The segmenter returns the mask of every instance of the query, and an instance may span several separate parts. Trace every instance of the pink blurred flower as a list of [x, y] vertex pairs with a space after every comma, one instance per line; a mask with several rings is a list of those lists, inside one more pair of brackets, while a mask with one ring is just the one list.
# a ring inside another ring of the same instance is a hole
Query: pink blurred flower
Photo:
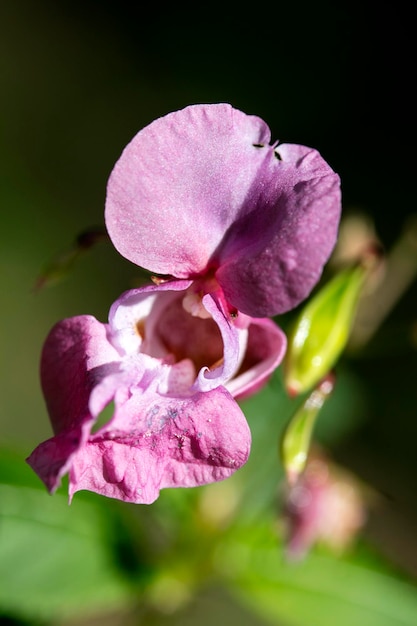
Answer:
[[[52, 493], [59, 486], [62, 476], [69, 472], [70, 499], [77, 490], [86, 489], [129, 502], [151, 503], [158, 497], [160, 489], [167, 487], [189, 487], [224, 479], [246, 462], [250, 448], [250, 433], [245, 417], [234, 398], [251, 394], [264, 384], [284, 356], [286, 341], [283, 332], [269, 319], [252, 319], [242, 314], [231, 321], [214, 295], [205, 295], [201, 301], [206, 315], [193, 316], [186, 308], [194, 293], [189, 291], [190, 283], [179, 281], [126, 292], [111, 308], [107, 325], [90, 316], [80, 316], [59, 322], [52, 330], [45, 343], [41, 365], [41, 379], [55, 436], [37, 447], [27, 460]], [[94, 431], [94, 425], [103, 409], [114, 401], [114, 412], [108, 423]]]
[[307, 297], [317, 282], [335, 244], [340, 217], [341, 203], [339, 178], [316, 150], [299, 145], [270, 143], [270, 129], [260, 118], [247, 115], [227, 104], [192, 105], [158, 119], [139, 132], [126, 147], [111, 173], [108, 184], [105, 215], [108, 232], [117, 250], [130, 261], [155, 273], [182, 279], [198, 279], [200, 292], [207, 293], [220, 287], [229, 306], [254, 317], [278, 315], [294, 307]]
[[317, 455], [313, 455], [304, 473], [296, 483], [289, 488], [285, 504], [285, 516], [287, 523], [287, 554], [292, 559], [302, 559], [315, 544], [324, 544], [336, 553], [341, 553], [349, 547], [366, 521], [366, 513], [363, 495], [356, 480], [346, 471], [336, 467], [325, 459]]

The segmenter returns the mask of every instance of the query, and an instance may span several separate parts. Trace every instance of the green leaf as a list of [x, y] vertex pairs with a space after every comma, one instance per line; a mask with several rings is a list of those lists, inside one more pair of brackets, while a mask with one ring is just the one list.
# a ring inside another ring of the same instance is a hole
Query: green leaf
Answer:
[[357, 624], [371, 626], [415, 626], [417, 613], [417, 591], [412, 584], [394, 576], [388, 567], [374, 560], [366, 549], [345, 557], [312, 551], [304, 561], [293, 563], [284, 562], [276, 541], [265, 536], [259, 541], [260, 537], [254, 542], [250, 542], [251, 533], [248, 528], [245, 535], [241, 534], [241, 540], [229, 544], [221, 554], [232, 586], [241, 600], [273, 624], [283, 624], [290, 626], [350, 626]]
[[30, 487], [41, 489], [45, 492], [45, 486], [25, 461], [25, 455], [23, 451], [17, 452], [19, 451], [4, 448], [0, 448], [0, 484], [5, 484]]
[[[23, 486], [32, 472], [27, 472], [23, 456], [18, 463], [11, 452], [0, 455], [0, 543], [0, 607], [3, 612], [29, 618], [55, 618], [89, 613], [94, 611], [115, 609], [130, 602], [132, 592], [130, 584], [119, 565], [112, 540], [112, 516], [110, 510], [100, 504], [79, 498], [69, 507], [67, 495], [56, 494], [51, 498], [44, 489]], [[6, 458], [10, 464], [6, 468]]]

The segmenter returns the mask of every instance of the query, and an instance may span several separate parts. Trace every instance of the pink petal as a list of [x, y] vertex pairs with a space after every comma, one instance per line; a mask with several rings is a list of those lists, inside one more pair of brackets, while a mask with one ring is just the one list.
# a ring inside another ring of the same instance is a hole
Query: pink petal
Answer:
[[236, 373], [241, 356], [240, 354], [239, 333], [246, 332], [237, 328], [226, 314], [222, 307], [221, 301], [211, 294], [206, 294], [203, 299], [203, 304], [206, 309], [212, 316], [220, 331], [223, 344], [223, 357], [219, 366], [215, 367], [204, 367], [200, 371], [194, 388], [201, 391], [207, 391], [225, 383]]
[[110, 428], [105, 428], [90, 439], [74, 458], [70, 474], [70, 498], [76, 491], [87, 489], [109, 497], [137, 503], [151, 503], [158, 497], [160, 489], [170, 487], [192, 487], [227, 478], [246, 462], [250, 447], [250, 432], [243, 414], [237, 404], [226, 390], [219, 388], [209, 392], [199, 393], [187, 398], [163, 397], [149, 392], [137, 393], [122, 407], [118, 410]]
[[78, 428], [85, 420], [92, 419], [88, 406], [91, 391], [102, 378], [117, 370], [120, 358], [117, 352], [109, 342], [106, 335], [107, 327], [91, 316], [80, 316], [61, 321], [51, 330], [44, 344], [41, 360], [41, 383], [52, 425], [55, 433]]
[[156, 273], [173, 275], [180, 278], [186, 278], [204, 271], [210, 259], [229, 228], [240, 215], [262, 166], [265, 154], [253, 145], [269, 143], [270, 134], [267, 125], [256, 116], [248, 116], [226, 104], [191, 106], [158, 119], [139, 132], [127, 146], [113, 169], [108, 183], [105, 215], [108, 232], [117, 250], [129, 260]]
[[248, 339], [245, 357], [238, 373], [235, 377], [226, 384], [226, 387], [234, 397], [240, 400], [250, 396], [257, 392], [267, 383], [274, 371], [281, 362], [285, 354], [287, 343], [286, 337], [282, 330], [270, 319], [257, 319], [253, 318], [248, 329]]
[[[193, 282], [181, 280], [179, 281], [168, 281], [158, 285], [153, 284], [124, 292], [113, 304], [110, 309], [109, 316], [110, 335], [113, 345], [117, 346], [122, 355], [136, 353], [140, 350], [158, 358], [166, 355], [167, 351], [158, 341], [154, 328], [160, 317], [171, 304], [180, 297], [176, 292], [185, 291]], [[137, 327], [139, 322], [143, 323], [145, 337], [141, 337]]]
[[280, 161], [271, 154], [265, 161], [251, 196], [253, 210], [233, 226], [219, 253], [219, 266], [216, 276], [229, 302], [244, 313], [254, 317], [270, 316], [282, 313], [296, 306], [307, 297], [319, 279], [324, 265], [330, 256], [336, 241], [341, 209], [341, 199], [339, 178], [324, 161], [317, 151], [302, 146], [282, 144], [275, 150], [280, 156]]
[[[230, 317], [223, 309], [221, 301], [215, 294], [206, 294], [202, 301], [204, 307], [213, 318], [203, 319], [190, 315], [183, 307], [184, 291], [191, 285], [190, 281], [170, 281], [159, 285], [148, 286], [126, 292], [115, 302], [111, 309], [109, 319], [111, 338], [125, 354], [138, 348], [156, 358], [164, 358], [171, 354], [178, 361], [189, 359], [193, 362], [199, 375], [195, 385], [195, 391], [208, 391], [223, 384], [236, 373], [240, 359], [239, 348], [239, 333], [243, 332], [232, 323]], [[142, 342], [136, 333], [137, 323], [143, 316], [147, 315], [144, 325], [144, 337]]]
[[61, 433], [39, 445], [26, 460], [31, 467], [38, 475], [44, 483], [51, 494], [60, 486], [62, 477], [70, 470], [74, 456], [77, 452], [82, 444], [83, 438], [83, 430], [80, 424], [71, 431]]
[[[118, 354], [107, 340], [106, 327], [91, 316], [81, 316], [61, 321], [50, 331], [43, 348], [41, 363], [41, 382], [51, 422], [56, 436], [38, 446], [26, 461], [44, 482], [50, 492], [54, 492], [60, 483], [62, 476], [66, 474], [71, 466], [73, 457], [87, 439], [94, 419], [89, 408], [90, 393], [99, 382], [118, 368]], [[101, 409], [108, 402], [107, 398], [101, 397]]]

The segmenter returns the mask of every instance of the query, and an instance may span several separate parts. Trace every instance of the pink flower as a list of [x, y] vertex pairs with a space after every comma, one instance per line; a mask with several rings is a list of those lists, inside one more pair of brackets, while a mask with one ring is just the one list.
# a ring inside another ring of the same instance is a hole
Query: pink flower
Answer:
[[[251, 394], [264, 384], [282, 359], [286, 346], [285, 335], [270, 319], [250, 319], [241, 313], [231, 321], [214, 295], [205, 295], [201, 301], [206, 315], [193, 316], [184, 307], [193, 295], [189, 282], [179, 281], [128, 291], [111, 307], [108, 324], [103, 324], [90, 316], [75, 317], [58, 323], [47, 338], [42, 355], [41, 379], [55, 436], [37, 447], [27, 461], [52, 492], [58, 487], [62, 476], [69, 472], [69, 488], [70, 500], [76, 491], [86, 489], [129, 502], [152, 503], [158, 496], [161, 488], [176, 486], [189, 487], [224, 479], [246, 462], [250, 447], [250, 431], [241, 409], [233, 398]], [[95, 432], [93, 428], [101, 412], [113, 400], [114, 410], [112, 418]]]
[[295, 484], [289, 487], [284, 504], [284, 517], [287, 527], [286, 548], [287, 556], [292, 560], [299, 560], [305, 557], [314, 545], [321, 544], [328, 546], [333, 552], [342, 553], [349, 548], [366, 521], [366, 510], [363, 492], [354, 477], [345, 470], [331, 463], [321, 454], [314, 452], [308, 462], [306, 469]]
[[270, 130], [260, 118], [246, 115], [227, 104], [193, 105], [158, 119], [139, 132], [127, 146], [113, 169], [108, 183], [105, 217], [109, 235], [118, 251], [130, 261], [155, 273], [183, 279], [199, 279], [202, 292], [209, 292], [214, 280], [221, 289], [230, 307], [255, 317], [278, 315], [294, 307], [307, 297], [317, 282], [336, 241], [341, 205], [339, 178], [315, 150], [299, 145], [270, 143]]
[[[136, 135], [116, 164], [108, 183], [106, 206], [106, 226], [116, 249], [130, 261], [164, 277], [158, 284], [127, 292], [111, 307], [108, 325], [86, 315], [59, 322], [48, 336], [43, 350], [41, 374], [42, 384], [55, 436], [38, 447], [27, 460], [52, 492], [68, 472], [70, 499], [77, 490], [86, 489], [130, 502], [151, 503], [158, 497], [160, 488], [198, 485], [226, 478], [247, 461], [250, 445], [250, 431], [236, 400], [259, 390], [282, 360], [287, 342], [281, 330], [267, 317], [289, 310], [307, 296], [317, 281], [335, 243], [340, 214], [339, 178], [314, 149], [293, 145], [270, 145], [270, 130], [260, 118], [248, 116], [226, 104], [192, 106], [157, 120]], [[106, 425], [95, 426], [102, 410], [113, 402], [115, 411]]]

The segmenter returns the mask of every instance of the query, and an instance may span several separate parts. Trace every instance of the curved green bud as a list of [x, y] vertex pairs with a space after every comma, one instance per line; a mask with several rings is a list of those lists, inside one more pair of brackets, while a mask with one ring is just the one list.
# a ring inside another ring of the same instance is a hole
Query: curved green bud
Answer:
[[288, 348], [284, 363], [284, 382], [289, 396], [295, 396], [309, 390], [331, 370], [346, 345], [356, 310], [359, 297], [369, 266], [364, 263], [342, 271], [333, 278], [315, 295], [309, 300], [296, 321], [288, 340]]
[[281, 455], [288, 482], [294, 484], [304, 469], [306, 464], [313, 430], [316, 418], [325, 401], [330, 395], [334, 387], [334, 376], [330, 374], [319, 383], [319, 384], [304, 402], [297, 410], [293, 416], [285, 429], [281, 443]]

